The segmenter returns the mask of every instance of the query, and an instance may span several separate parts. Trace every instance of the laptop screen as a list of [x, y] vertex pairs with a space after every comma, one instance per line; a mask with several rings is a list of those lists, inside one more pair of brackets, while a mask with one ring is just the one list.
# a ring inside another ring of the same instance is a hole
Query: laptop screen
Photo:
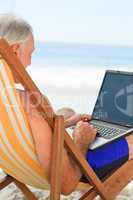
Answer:
[[129, 126], [133, 127], [133, 73], [123, 72], [111, 71], [107, 71], [104, 78], [103, 83], [96, 102], [92, 116], [93, 116], [93, 119], [96, 119], [108, 122], [119, 124], [125, 126]]

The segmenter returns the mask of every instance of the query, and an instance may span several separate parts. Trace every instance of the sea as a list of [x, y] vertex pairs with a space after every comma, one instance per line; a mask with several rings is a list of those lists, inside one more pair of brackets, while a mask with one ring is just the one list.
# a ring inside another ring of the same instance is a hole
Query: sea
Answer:
[[32, 61], [31, 66], [27, 67], [28, 74], [32, 77], [36, 84], [43, 94], [47, 96], [51, 103], [55, 111], [63, 107], [70, 107], [74, 109], [77, 113], [86, 113], [91, 114], [93, 110], [99, 90], [101, 86], [104, 75], [106, 70], [113, 70], [128, 71], [133, 72], [133, 47], [131, 46], [104, 45], [88, 44], [69, 43], [53, 42], [37, 42], [35, 50], [32, 57]]

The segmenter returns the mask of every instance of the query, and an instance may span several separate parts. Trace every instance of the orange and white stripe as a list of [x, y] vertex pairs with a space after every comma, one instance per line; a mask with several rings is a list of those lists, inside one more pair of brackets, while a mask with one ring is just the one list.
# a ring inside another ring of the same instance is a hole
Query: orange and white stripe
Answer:
[[27, 184], [39, 188], [45, 188], [49, 186], [46, 175], [39, 162], [36, 152], [34, 144], [31, 133], [31, 131], [26, 115], [22, 106], [18, 98], [12, 74], [9, 67], [5, 61], [1, 60], [0, 63], [0, 167], [8, 174], [14, 177], [25, 184]]

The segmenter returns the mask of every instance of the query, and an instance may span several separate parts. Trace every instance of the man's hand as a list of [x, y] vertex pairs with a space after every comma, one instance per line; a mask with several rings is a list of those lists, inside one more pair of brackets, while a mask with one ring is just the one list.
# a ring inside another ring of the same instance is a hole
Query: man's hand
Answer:
[[66, 120], [65, 122], [65, 126], [66, 128], [72, 126], [76, 125], [79, 121], [86, 121], [87, 122], [91, 120], [91, 116], [87, 114], [76, 114]]
[[87, 151], [90, 143], [92, 143], [95, 139], [97, 131], [94, 127], [87, 122], [79, 121], [81, 122], [78, 122], [74, 130], [73, 134], [73, 138], [74, 142], [79, 149], [80, 149], [83, 154], [86, 154]]

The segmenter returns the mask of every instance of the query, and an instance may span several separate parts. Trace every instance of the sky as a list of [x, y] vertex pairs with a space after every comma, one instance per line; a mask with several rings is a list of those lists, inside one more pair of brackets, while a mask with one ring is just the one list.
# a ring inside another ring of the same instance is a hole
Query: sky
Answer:
[[0, 0], [0, 13], [9, 12], [13, 12], [27, 20], [33, 27], [36, 41], [44, 41], [48, 42], [50, 41], [70, 43], [78, 43], [97, 44], [124, 45], [133, 46], [133, 0]]

